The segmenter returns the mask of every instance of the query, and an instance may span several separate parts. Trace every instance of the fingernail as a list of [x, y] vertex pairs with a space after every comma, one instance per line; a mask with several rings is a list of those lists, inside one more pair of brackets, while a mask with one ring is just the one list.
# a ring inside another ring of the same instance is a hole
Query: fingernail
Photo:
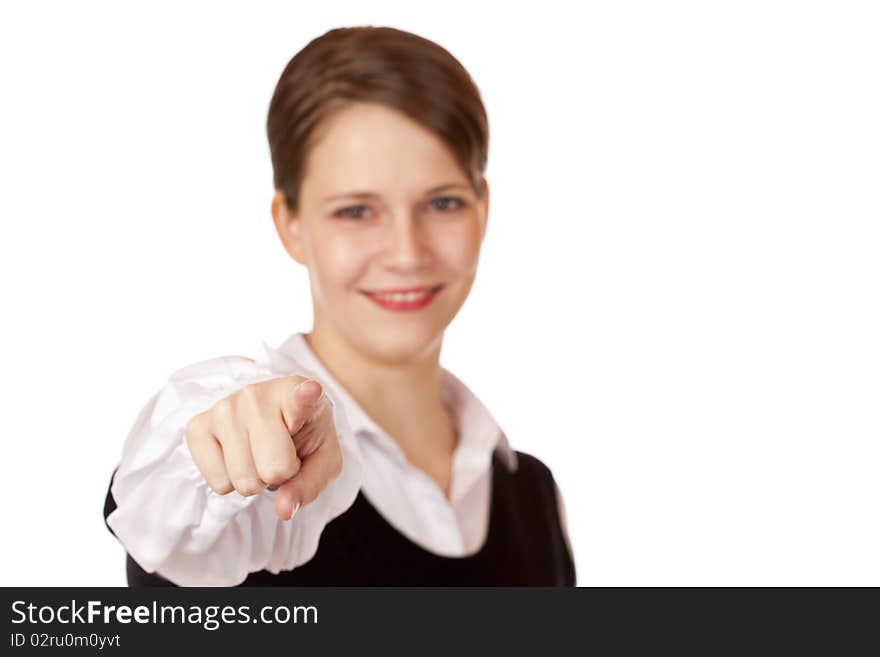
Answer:
[[297, 503], [294, 508], [292, 513], [291, 514], [291, 518], [295, 515], [297, 511], [300, 507], [300, 502], [297, 502]]

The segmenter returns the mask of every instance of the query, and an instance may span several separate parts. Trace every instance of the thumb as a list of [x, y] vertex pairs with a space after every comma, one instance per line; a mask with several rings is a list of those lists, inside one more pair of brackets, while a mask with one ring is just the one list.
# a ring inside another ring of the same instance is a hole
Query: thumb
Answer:
[[328, 449], [325, 444], [324, 448], [318, 450], [309, 458], [304, 460], [298, 473], [277, 488], [275, 499], [276, 512], [282, 520], [289, 520], [300, 506], [311, 504], [340, 472], [341, 468], [338, 450]]

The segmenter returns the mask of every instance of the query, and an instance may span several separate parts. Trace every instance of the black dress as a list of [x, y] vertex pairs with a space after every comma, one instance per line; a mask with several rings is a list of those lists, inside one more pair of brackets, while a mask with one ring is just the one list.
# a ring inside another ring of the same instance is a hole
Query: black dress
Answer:
[[[479, 551], [467, 557], [445, 557], [426, 550], [399, 532], [369, 502], [360, 490], [351, 507], [327, 524], [321, 535], [316, 553], [312, 559], [292, 570], [275, 574], [265, 570], [250, 573], [238, 586], [575, 586], [576, 576], [573, 558], [568, 549], [560, 523], [554, 483], [550, 470], [536, 457], [517, 451], [518, 467], [513, 473], [506, 469], [497, 451], [492, 456], [492, 489], [488, 537]], [[156, 573], [147, 573], [127, 554], [127, 579], [130, 587], [176, 585]], [[108, 487], [104, 510], [104, 520], [117, 506]]]

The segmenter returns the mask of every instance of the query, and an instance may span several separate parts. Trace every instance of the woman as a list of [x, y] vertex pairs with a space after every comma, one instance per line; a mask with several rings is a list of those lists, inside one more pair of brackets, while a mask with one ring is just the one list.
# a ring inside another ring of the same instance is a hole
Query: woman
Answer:
[[281, 242], [291, 258], [309, 270], [315, 322], [310, 334], [295, 333], [276, 350], [264, 345], [259, 358], [225, 357], [197, 363], [176, 372], [142, 412], [128, 438], [105, 503], [105, 522], [126, 547], [129, 585], [575, 585], [575, 568], [565, 528], [561, 497], [549, 470], [537, 458], [513, 450], [481, 401], [439, 363], [443, 333], [465, 301], [473, 283], [488, 216], [488, 186], [483, 175], [487, 161], [488, 125], [478, 90], [461, 64], [441, 47], [416, 35], [389, 28], [362, 27], [332, 30], [308, 44], [284, 69], [271, 101], [267, 124], [276, 191], [270, 207]]

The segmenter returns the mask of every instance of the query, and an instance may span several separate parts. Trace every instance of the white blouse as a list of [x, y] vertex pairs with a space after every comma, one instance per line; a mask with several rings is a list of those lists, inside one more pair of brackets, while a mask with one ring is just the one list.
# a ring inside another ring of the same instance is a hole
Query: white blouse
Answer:
[[[111, 490], [117, 505], [106, 521], [132, 558], [143, 568], [182, 586], [231, 586], [241, 583], [250, 572], [291, 570], [314, 557], [323, 528], [352, 505], [359, 490], [386, 520], [412, 541], [439, 556], [462, 557], [478, 552], [487, 536], [491, 498], [491, 456], [497, 446], [511, 471], [517, 467], [517, 455], [484, 405], [463, 383], [442, 367], [441, 397], [458, 429], [459, 441], [452, 456], [451, 501], [432, 478], [410, 463], [398, 445], [361, 408], [318, 360], [302, 333], [294, 333], [276, 350], [263, 343], [257, 360], [231, 355], [202, 361], [177, 370], [142, 410], [127, 438]], [[332, 406], [344, 462], [340, 473], [311, 503], [300, 508], [289, 522], [280, 520], [275, 511], [273, 490], [246, 497], [235, 491], [223, 496], [212, 491], [194, 464], [183, 436], [188, 420], [248, 384], [295, 374], [319, 380]], [[557, 486], [556, 490], [564, 538], [572, 555], [563, 500]]]

